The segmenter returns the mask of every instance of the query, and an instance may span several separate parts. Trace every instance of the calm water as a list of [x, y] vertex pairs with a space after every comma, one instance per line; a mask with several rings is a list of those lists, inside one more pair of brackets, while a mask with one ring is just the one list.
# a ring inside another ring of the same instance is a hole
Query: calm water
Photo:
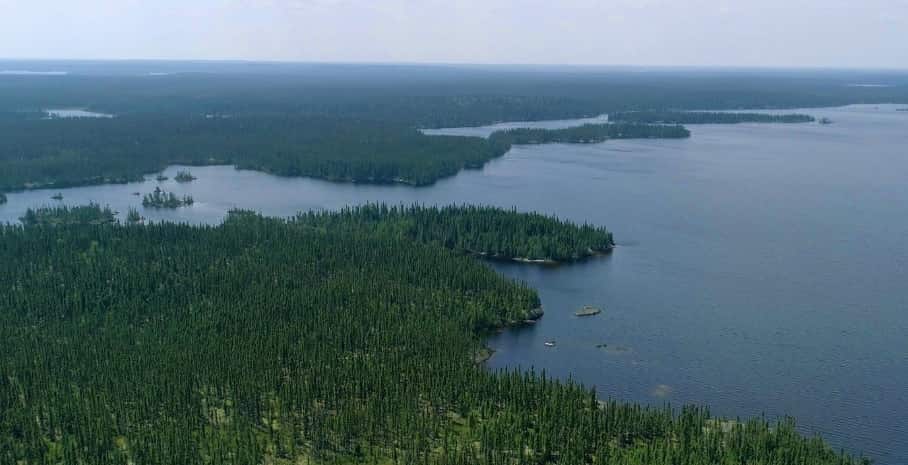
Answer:
[[[657, 404], [706, 403], [723, 416], [795, 415], [806, 432], [823, 434], [836, 445], [871, 456], [884, 465], [908, 464], [908, 221], [908, 115], [892, 106], [807, 110], [817, 117], [830, 117], [836, 124], [694, 126], [691, 140], [655, 141], [615, 141], [589, 146], [554, 145], [517, 148], [480, 170], [465, 172], [422, 190], [401, 186], [362, 186], [277, 177], [225, 167], [192, 168], [198, 180], [190, 184], [160, 183], [166, 189], [195, 196], [195, 206], [177, 211], [143, 211], [150, 219], [217, 223], [231, 207], [249, 208], [284, 217], [302, 209], [333, 208], [364, 202], [485, 203], [551, 213], [570, 219], [608, 225], [621, 245], [611, 256], [571, 266], [551, 268], [523, 265], [493, 265], [506, 275], [526, 281], [539, 290], [547, 314], [535, 327], [501, 334], [489, 342], [497, 351], [489, 364], [494, 368], [529, 366], [596, 386], [603, 396]], [[150, 192], [157, 183], [150, 177], [146, 183], [62, 190], [67, 205], [97, 201], [122, 212], [141, 203], [132, 191]], [[16, 221], [26, 207], [52, 203], [53, 190], [11, 194], [7, 205], [0, 206], [0, 221]], [[572, 314], [585, 303], [603, 307], [603, 314], [583, 320]], [[485, 135], [493, 128], [445, 130], [449, 133]], [[558, 342], [556, 349], [542, 346], [550, 338]], [[166, 172], [172, 179], [178, 168], [170, 167]]]

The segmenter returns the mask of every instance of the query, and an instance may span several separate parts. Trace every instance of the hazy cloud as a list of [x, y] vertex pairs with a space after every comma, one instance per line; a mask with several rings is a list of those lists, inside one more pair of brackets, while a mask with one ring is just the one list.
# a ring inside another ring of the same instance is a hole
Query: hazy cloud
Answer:
[[860, 2], [840, 0], [557, 0], [229, 0], [52, 0], [20, 1], [0, 0], [0, 57], [61, 58], [108, 58], [249, 59], [325, 61], [373, 61], [672, 65], [908, 67], [908, 48], [904, 45], [908, 22], [908, 0], [864, 0]]

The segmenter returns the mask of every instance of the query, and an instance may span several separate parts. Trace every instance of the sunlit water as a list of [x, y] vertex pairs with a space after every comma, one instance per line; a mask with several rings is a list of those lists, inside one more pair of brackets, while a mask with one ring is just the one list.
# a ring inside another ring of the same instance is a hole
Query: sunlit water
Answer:
[[[834, 120], [834, 124], [693, 126], [690, 140], [609, 141], [603, 144], [518, 147], [480, 170], [465, 172], [426, 188], [340, 184], [309, 179], [283, 178], [225, 167], [191, 168], [199, 179], [186, 185], [170, 181], [88, 187], [62, 190], [64, 204], [102, 203], [124, 214], [131, 205], [151, 220], [219, 223], [229, 208], [241, 207], [283, 217], [305, 209], [329, 209], [372, 201], [396, 203], [482, 203], [550, 213], [573, 220], [604, 224], [613, 230], [620, 245], [610, 257], [554, 268], [525, 265], [492, 264], [495, 268], [538, 289], [547, 313], [535, 327], [503, 333], [489, 340], [496, 353], [489, 363], [492, 368], [531, 367], [596, 386], [602, 396], [654, 404], [704, 403], [723, 416], [794, 415], [807, 433], [821, 433], [836, 446], [871, 456], [884, 465], [908, 464], [908, 113], [895, 111], [895, 106], [864, 106], [804, 111]], [[172, 211], [143, 209], [133, 192], [148, 193], [156, 186], [195, 197], [195, 206]], [[27, 207], [54, 203], [52, 190], [9, 194], [9, 203], [0, 207], [0, 221], [15, 222]], [[602, 315], [581, 319], [572, 314], [586, 303], [602, 307]], [[494, 128], [444, 130], [448, 133], [486, 135]], [[542, 344], [551, 338], [558, 343], [553, 349]], [[179, 167], [165, 171], [172, 179]]]
[[62, 118], [111, 118], [115, 115], [90, 111], [78, 108], [62, 108], [60, 109], [48, 109], [44, 111], [49, 117]]

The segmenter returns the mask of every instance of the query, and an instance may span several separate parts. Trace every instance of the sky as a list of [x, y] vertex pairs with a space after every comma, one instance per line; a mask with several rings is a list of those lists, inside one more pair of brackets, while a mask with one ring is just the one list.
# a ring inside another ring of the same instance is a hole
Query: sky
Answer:
[[286, 61], [527, 64], [879, 68], [908, 68], [908, 0], [325, 0], [0, 0], [0, 58], [71, 59], [210, 59]]

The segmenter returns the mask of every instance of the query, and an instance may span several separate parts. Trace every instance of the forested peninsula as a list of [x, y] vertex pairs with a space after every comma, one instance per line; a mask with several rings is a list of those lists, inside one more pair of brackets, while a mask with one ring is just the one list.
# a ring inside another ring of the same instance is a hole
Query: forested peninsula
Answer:
[[515, 211], [483, 206], [464, 206], [428, 207], [415, 205], [407, 207], [372, 204], [363, 206], [346, 208], [337, 212], [310, 212], [298, 215], [295, 222], [325, 230], [335, 230], [339, 228], [395, 230], [402, 236], [415, 241], [437, 245], [460, 252], [495, 259], [548, 263], [569, 262], [608, 252], [614, 247], [613, 234], [601, 226], [579, 225], [537, 213], [519, 213]]
[[172, 164], [195, 165], [233, 164], [240, 169], [256, 170], [283, 176], [306, 176], [341, 182], [372, 183], [398, 183], [423, 186], [470, 168], [479, 168], [492, 159], [503, 155], [515, 144], [559, 142], [585, 143], [617, 138], [688, 137], [685, 128], [638, 124], [588, 125], [558, 130], [528, 129], [496, 133], [490, 138], [424, 135], [419, 130], [405, 125], [321, 117], [257, 115], [221, 118], [163, 115], [143, 115], [112, 118], [51, 119], [21, 120], [0, 119], [0, 132], [8, 136], [0, 139], [0, 191], [41, 188], [61, 188], [92, 184], [140, 181], [145, 174], [158, 171]]
[[561, 129], [519, 128], [493, 132], [488, 139], [501, 145], [517, 145], [559, 143], [600, 143], [610, 139], [617, 139], [686, 138], [690, 137], [690, 132], [682, 126], [678, 125], [673, 126], [650, 124], [626, 123], [610, 124], [586, 124], [579, 126]]
[[751, 123], [807, 123], [816, 121], [814, 117], [804, 114], [777, 114], [755, 113], [723, 112], [683, 111], [635, 111], [631, 112], [620, 112], [609, 114], [609, 121], [613, 122], [647, 124], [728, 124]]
[[[451, 250], [456, 243], [473, 244], [495, 222], [499, 235], [525, 237], [538, 223], [556, 230], [551, 240], [570, 250], [579, 228], [499, 210], [393, 208], [372, 206], [335, 213], [308, 214], [291, 220], [268, 219], [249, 212], [233, 212], [221, 226], [76, 224], [0, 226], [0, 374], [0, 462], [18, 464], [287, 464], [418, 463], [486, 465], [516, 463], [619, 463], [632, 465], [746, 463], [851, 465], [860, 462], [833, 450], [820, 439], [801, 437], [790, 421], [723, 422], [696, 406], [677, 410], [598, 400], [592, 389], [531, 371], [492, 372], [472, 360], [488, 331], [528, 317], [540, 301], [534, 290], [502, 277], [476, 259]], [[447, 245], [439, 229], [420, 227], [423, 216], [450, 222], [460, 238]]]

